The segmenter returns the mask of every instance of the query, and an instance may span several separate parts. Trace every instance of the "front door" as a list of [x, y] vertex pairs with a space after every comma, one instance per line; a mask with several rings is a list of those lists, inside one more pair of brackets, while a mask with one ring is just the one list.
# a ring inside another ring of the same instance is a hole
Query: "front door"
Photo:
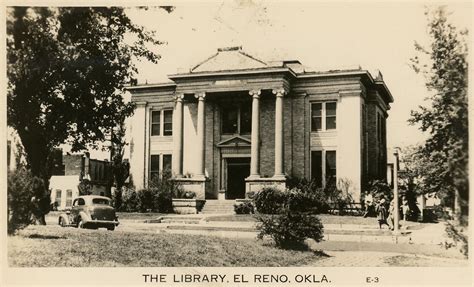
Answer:
[[236, 199], [245, 198], [245, 180], [250, 174], [250, 158], [227, 158], [227, 182], [226, 199]]

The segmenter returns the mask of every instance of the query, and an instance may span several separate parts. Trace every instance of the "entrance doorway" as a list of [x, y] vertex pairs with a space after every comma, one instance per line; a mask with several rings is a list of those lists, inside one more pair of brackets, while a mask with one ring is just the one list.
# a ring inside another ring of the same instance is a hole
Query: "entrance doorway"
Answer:
[[238, 199], [245, 198], [245, 180], [250, 174], [250, 158], [227, 158], [227, 180], [226, 199]]

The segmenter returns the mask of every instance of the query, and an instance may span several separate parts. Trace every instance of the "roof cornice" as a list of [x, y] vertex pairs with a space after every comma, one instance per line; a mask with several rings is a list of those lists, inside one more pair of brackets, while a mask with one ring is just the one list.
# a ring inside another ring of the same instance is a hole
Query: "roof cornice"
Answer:
[[289, 68], [276, 67], [274, 68], [262, 68], [242, 70], [230, 70], [226, 71], [208, 72], [198, 72], [192, 73], [176, 74], [168, 75], [168, 78], [172, 80], [177, 79], [195, 78], [202, 77], [225, 76], [240, 75], [244, 75], [272, 73], [290, 73], [294, 78], [297, 75]]

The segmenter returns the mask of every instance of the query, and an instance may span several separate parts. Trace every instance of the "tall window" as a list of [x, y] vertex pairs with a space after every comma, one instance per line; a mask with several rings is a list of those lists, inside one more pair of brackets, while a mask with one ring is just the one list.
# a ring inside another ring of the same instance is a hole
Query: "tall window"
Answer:
[[68, 207], [72, 205], [72, 191], [71, 189], [67, 189], [66, 192], [66, 206]]
[[322, 178], [323, 173], [322, 166], [322, 151], [312, 151], [311, 154], [311, 178], [316, 181], [317, 185], [321, 187], [323, 184]]
[[329, 130], [336, 129], [336, 103], [334, 102], [330, 102], [332, 103], [327, 103], [325, 104], [326, 108], [326, 129]]
[[311, 103], [311, 131], [315, 132], [317, 131], [332, 130], [336, 130], [336, 116], [337, 102], [319, 102], [317, 103]]
[[222, 134], [247, 134], [251, 133], [251, 121], [252, 111], [251, 102], [247, 102], [236, 105], [230, 106], [226, 106], [221, 109], [222, 113]]
[[151, 155], [150, 160], [150, 180], [159, 179], [163, 178], [162, 177], [164, 173], [168, 176], [171, 176], [172, 166], [172, 155], [170, 154], [165, 154], [161, 155], [157, 154], [155, 155]]
[[317, 131], [322, 129], [322, 103], [314, 103], [310, 106], [312, 107], [311, 112], [312, 123], [311, 128], [312, 131]]
[[153, 179], [159, 178], [160, 172], [160, 155], [151, 155], [150, 162], [150, 180], [155, 180]]
[[171, 110], [163, 110], [161, 111], [151, 111], [151, 135], [154, 136], [158, 136], [162, 135], [167, 136], [171, 136], [172, 134], [173, 111]]
[[336, 181], [336, 151], [326, 151], [326, 167], [325, 171], [326, 185], [335, 185]]
[[158, 136], [160, 135], [161, 111], [152, 111], [151, 131], [151, 135], [154, 136]]
[[324, 151], [311, 151], [311, 176], [312, 180], [315, 180], [318, 186], [332, 185], [336, 183], [336, 170], [337, 172], [336, 163], [336, 151]]
[[164, 128], [163, 135], [166, 136], [171, 136], [172, 134], [172, 117], [173, 111], [171, 110], [165, 110], [163, 111], [164, 115]]
[[60, 206], [61, 204], [62, 190], [58, 189], [56, 191], [56, 196], [55, 201], [57, 206]]

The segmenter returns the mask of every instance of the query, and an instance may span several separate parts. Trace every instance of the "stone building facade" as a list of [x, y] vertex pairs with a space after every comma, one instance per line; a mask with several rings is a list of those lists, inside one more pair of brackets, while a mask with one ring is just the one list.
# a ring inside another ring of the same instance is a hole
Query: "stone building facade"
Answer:
[[195, 191], [199, 199], [233, 199], [244, 198], [248, 192], [257, 191], [267, 185], [284, 187], [286, 179], [291, 176], [316, 180], [322, 186], [332, 183], [343, 184], [358, 203], [363, 184], [369, 179], [386, 177], [386, 121], [393, 98], [379, 72], [375, 78], [367, 71], [360, 68], [343, 70], [321, 71], [307, 71], [299, 61], [264, 62], [247, 54], [239, 47], [218, 49], [216, 54], [184, 73], [169, 75], [170, 83], [138, 85], [129, 88], [136, 107], [131, 123], [131, 153], [130, 158], [132, 181], [137, 189], [144, 188], [152, 177], [161, 175], [165, 169], [171, 170], [174, 179], [180, 181], [186, 189]]

